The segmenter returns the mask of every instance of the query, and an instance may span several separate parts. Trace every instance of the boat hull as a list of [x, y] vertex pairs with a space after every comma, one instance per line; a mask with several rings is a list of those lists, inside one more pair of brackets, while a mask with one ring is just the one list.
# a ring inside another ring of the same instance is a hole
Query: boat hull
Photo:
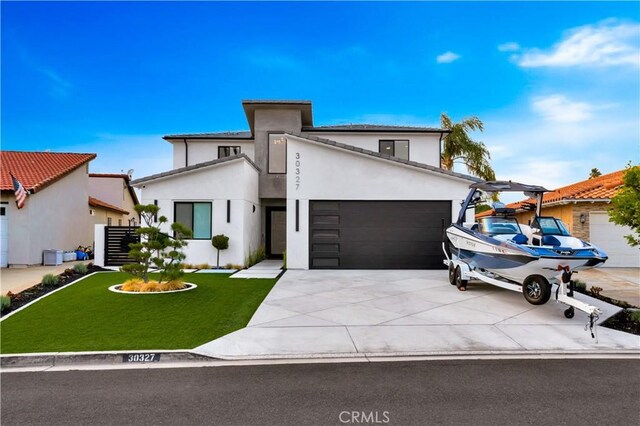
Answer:
[[588, 269], [604, 262], [607, 258], [593, 246], [589, 246], [582, 249], [568, 249], [549, 247], [537, 247], [517, 244], [509, 241], [498, 240], [472, 231], [457, 225], [453, 225], [446, 231], [451, 256], [468, 264], [471, 268], [493, 273], [514, 282], [521, 283], [528, 277], [534, 275], [540, 275], [551, 281], [557, 276], [560, 268], [568, 267], [572, 270]]

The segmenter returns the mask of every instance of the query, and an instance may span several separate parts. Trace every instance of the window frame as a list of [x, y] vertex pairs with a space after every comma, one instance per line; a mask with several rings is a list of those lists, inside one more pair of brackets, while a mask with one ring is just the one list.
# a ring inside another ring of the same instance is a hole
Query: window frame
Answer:
[[[287, 151], [288, 145], [288, 141], [285, 136], [284, 132], [268, 132], [267, 135], [267, 174], [274, 175], [280, 175], [287, 174], [288, 150]], [[284, 164], [284, 172], [270, 172], [270, 167], [271, 137], [272, 135], [277, 136], [282, 136], [285, 140]]]
[[[408, 139], [379, 139], [378, 149], [378, 153], [385, 155], [387, 155], [388, 154], [382, 152], [381, 150], [381, 146], [383, 142], [393, 142], [392, 151], [393, 151], [391, 155], [392, 157], [407, 161], [410, 161], [410, 140]], [[396, 144], [399, 142], [407, 142], [407, 157], [406, 159], [398, 157], [395, 155], [396, 151]]]
[[[242, 153], [241, 146], [229, 145], [220, 145], [216, 148], [218, 148], [218, 159], [225, 158], [234, 155], [238, 155]], [[220, 150], [223, 149], [236, 149], [237, 147], [238, 153], [236, 154], [231, 154], [223, 156], [220, 155]]]
[[[184, 201], [173, 201], [173, 222], [177, 222], [176, 218], [177, 208], [178, 204], [192, 204], [192, 218], [191, 216], [192, 225], [191, 229], [192, 233], [192, 237], [186, 240], [211, 240], [213, 233], [213, 201]], [[194, 217], [195, 213], [195, 209], [193, 207], [194, 204], [210, 204], [210, 221], [209, 236], [205, 238], [197, 238], [193, 237], [193, 227], [195, 223]], [[175, 232], [174, 235], [175, 238]]]

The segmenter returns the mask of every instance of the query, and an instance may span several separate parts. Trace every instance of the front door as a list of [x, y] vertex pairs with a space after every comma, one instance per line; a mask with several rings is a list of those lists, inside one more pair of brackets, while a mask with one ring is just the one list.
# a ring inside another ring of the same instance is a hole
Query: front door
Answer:
[[286, 207], [266, 207], [266, 254], [268, 258], [282, 258], [286, 248]]

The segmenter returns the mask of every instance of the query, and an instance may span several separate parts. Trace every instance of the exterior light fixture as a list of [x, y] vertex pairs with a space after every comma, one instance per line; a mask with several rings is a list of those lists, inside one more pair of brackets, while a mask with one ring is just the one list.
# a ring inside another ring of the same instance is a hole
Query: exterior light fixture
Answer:
[[585, 213], [581, 213], [580, 215], [580, 219], [579, 219], [581, 224], [584, 224], [586, 221], [586, 215]]

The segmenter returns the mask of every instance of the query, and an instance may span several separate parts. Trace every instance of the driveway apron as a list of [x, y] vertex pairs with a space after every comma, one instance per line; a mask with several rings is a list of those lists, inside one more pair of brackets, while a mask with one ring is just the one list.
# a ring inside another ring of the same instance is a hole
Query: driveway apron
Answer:
[[[564, 352], [627, 350], [637, 351], [640, 347], [640, 337], [598, 326], [596, 340], [585, 329], [589, 317], [580, 311], [570, 321], [563, 316], [565, 306], [551, 301], [541, 307], [528, 304], [521, 294], [481, 283], [471, 283], [466, 292], [461, 292], [449, 284], [446, 271], [440, 270], [289, 270], [282, 277], [253, 316], [247, 327], [196, 348], [197, 353], [226, 359], [243, 358], [277, 358], [318, 356], [331, 357], [479, 353], [488, 353], [557, 351]], [[583, 295], [575, 296], [602, 309], [601, 321], [618, 312], [619, 308]]]

